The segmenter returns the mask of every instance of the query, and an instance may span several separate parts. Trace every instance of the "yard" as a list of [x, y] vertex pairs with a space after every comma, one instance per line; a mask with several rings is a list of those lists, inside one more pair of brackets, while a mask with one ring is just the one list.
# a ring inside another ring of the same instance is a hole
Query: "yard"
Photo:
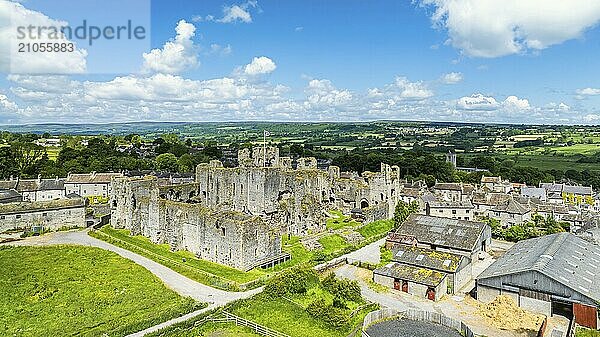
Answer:
[[159, 279], [142, 267], [111, 252], [96, 248], [73, 246], [56, 246], [52, 247], [0, 247], [0, 336], [67, 336], [71, 335], [86, 336], [123, 336], [189, 312], [200, 307], [192, 299], [181, 297], [173, 291], [165, 287]]

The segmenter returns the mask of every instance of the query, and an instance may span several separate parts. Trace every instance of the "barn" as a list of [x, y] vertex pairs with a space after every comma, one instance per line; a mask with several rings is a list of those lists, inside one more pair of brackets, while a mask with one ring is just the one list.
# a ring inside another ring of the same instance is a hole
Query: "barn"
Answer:
[[490, 302], [498, 295], [509, 295], [524, 309], [549, 316], [554, 315], [561, 315], [573, 320], [580, 325], [594, 329], [598, 329], [598, 306], [600, 302], [600, 247], [569, 233], [559, 233], [522, 241], [516, 244], [477, 278], [477, 299], [483, 302]]
[[394, 289], [436, 301], [446, 294], [455, 294], [473, 279], [472, 272], [472, 261], [491, 244], [491, 228], [484, 223], [415, 214], [411, 214], [399, 228], [389, 234], [386, 241], [386, 248], [392, 251], [392, 262], [373, 271], [373, 281]]

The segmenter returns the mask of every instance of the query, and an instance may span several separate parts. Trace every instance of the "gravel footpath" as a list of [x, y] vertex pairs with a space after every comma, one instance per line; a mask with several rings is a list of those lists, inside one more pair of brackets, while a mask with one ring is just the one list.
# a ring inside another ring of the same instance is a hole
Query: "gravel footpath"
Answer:
[[432, 323], [409, 320], [393, 320], [389, 321], [386, 321], [373, 325], [366, 330], [370, 337], [461, 337], [461, 334], [456, 331], [446, 327]]

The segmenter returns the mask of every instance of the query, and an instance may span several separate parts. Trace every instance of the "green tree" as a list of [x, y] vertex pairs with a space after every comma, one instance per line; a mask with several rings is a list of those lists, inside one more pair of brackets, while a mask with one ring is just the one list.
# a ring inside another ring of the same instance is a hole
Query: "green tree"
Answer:
[[155, 160], [157, 169], [165, 171], [174, 172], [178, 171], [178, 160], [176, 156], [174, 154], [170, 153], [164, 153], [159, 155], [158, 155]]
[[394, 217], [394, 223], [395, 227], [399, 227], [408, 217], [411, 214], [419, 212], [419, 204], [415, 201], [408, 204], [401, 200], [398, 203], [395, 208]]

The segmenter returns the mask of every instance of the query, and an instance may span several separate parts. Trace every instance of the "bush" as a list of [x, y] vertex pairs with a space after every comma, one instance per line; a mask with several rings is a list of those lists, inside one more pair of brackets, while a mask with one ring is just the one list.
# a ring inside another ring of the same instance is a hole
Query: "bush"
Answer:
[[[330, 273], [323, 279], [322, 284], [325, 289], [334, 295], [334, 298], [345, 300], [349, 301], [358, 302], [362, 301], [361, 291], [358, 282], [345, 279], [340, 280], [336, 279], [334, 274]], [[335, 299], [334, 301], [334, 307], [335, 305]]]
[[327, 305], [324, 299], [320, 298], [309, 304], [306, 310], [312, 316], [317, 319], [323, 320], [328, 324], [332, 326], [337, 328], [345, 326], [347, 323], [347, 317], [345, 309], [336, 307], [333, 305]]
[[303, 294], [314, 284], [318, 283], [318, 275], [310, 266], [304, 265], [299, 265], [283, 271], [268, 281], [264, 291], [268, 295], [274, 297], [278, 297], [290, 294]]

